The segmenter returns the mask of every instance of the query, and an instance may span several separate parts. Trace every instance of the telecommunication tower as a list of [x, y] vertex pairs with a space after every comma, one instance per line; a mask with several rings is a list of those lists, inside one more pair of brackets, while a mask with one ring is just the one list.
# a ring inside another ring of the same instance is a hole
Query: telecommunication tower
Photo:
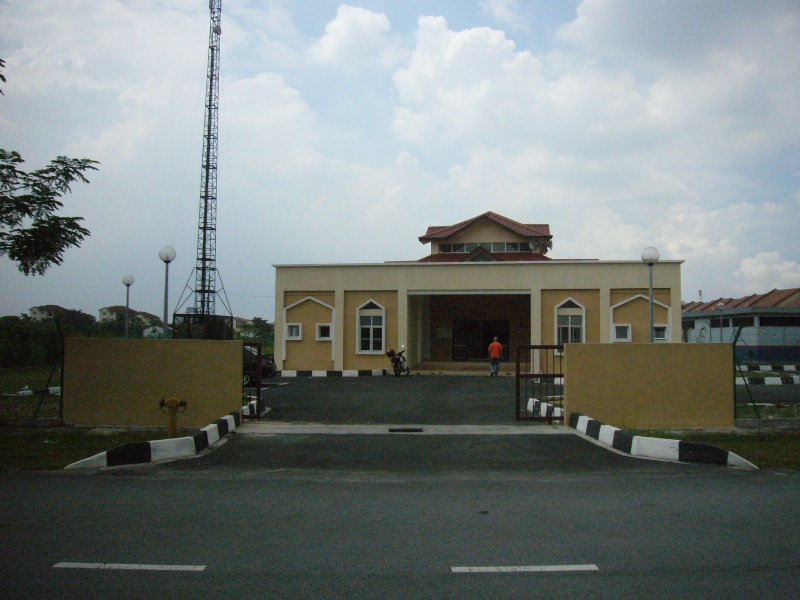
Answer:
[[[176, 333], [179, 337], [195, 337], [210, 338], [229, 337], [222, 317], [216, 317], [217, 276], [216, 259], [217, 180], [219, 82], [221, 19], [221, 0], [209, 0], [210, 19], [209, 42], [203, 138], [202, 168], [196, 263], [194, 271], [194, 310], [184, 315], [175, 315]], [[230, 306], [223, 300], [230, 315]]]
[[216, 234], [218, 123], [219, 89], [219, 69], [221, 22], [221, 0], [210, 0], [210, 26], [205, 108], [200, 205], [195, 276], [195, 314], [215, 315], [216, 279]]

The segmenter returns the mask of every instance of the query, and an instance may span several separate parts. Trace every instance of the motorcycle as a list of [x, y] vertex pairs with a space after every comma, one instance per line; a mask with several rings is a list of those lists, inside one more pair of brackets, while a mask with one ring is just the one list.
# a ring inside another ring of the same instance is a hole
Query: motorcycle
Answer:
[[399, 376], [405, 373], [405, 375], [410, 375], [410, 371], [407, 364], [407, 360], [404, 354], [406, 350], [405, 346], [401, 346], [399, 351], [397, 352], [393, 349], [389, 349], [386, 353], [392, 364], [394, 375]]

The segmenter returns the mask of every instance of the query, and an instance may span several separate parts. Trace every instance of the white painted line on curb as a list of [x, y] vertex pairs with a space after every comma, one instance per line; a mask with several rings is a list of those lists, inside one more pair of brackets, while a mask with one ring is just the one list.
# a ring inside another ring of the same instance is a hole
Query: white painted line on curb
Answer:
[[127, 570], [171, 571], [184, 571], [197, 572], [202, 571], [207, 567], [204, 565], [169, 565], [147, 564], [102, 563], [63, 562], [62, 562], [54, 564], [52, 568], [81, 569]]
[[497, 566], [475, 567], [451, 567], [452, 573], [510, 573], [533, 572], [561, 572], [584, 571], [599, 571], [599, 568], [594, 564], [579, 564], [575, 565], [551, 565], [529, 566]]

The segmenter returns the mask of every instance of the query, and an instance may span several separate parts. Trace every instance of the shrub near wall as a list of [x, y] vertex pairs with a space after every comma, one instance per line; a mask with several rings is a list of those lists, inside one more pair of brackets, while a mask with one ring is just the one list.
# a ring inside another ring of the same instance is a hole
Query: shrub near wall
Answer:
[[241, 409], [242, 357], [242, 341], [176, 340], [130, 340], [87, 338], [68, 338], [66, 342], [63, 398], [65, 423], [88, 426], [167, 426], [167, 415], [162, 413], [158, 402], [173, 395], [187, 402], [186, 411], [178, 416], [179, 426], [203, 427], [232, 412]]
[[734, 398], [733, 347], [728, 344], [567, 344], [565, 348], [565, 410], [567, 423], [571, 413], [577, 413], [619, 428], [660, 429], [724, 428], [734, 426]]

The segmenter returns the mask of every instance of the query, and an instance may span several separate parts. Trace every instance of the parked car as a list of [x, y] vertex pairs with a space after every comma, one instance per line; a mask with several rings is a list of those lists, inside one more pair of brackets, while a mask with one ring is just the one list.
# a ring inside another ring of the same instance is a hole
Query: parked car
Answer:
[[[257, 349], [250, 346], [244, 346], [243, 359], [243, 387], [256, 385], [258, 378], [258, 354]], [[273, 355], [267, 354], [261, 354], [261, 379], [272, 378], [277, 374], [277, 370]]]

